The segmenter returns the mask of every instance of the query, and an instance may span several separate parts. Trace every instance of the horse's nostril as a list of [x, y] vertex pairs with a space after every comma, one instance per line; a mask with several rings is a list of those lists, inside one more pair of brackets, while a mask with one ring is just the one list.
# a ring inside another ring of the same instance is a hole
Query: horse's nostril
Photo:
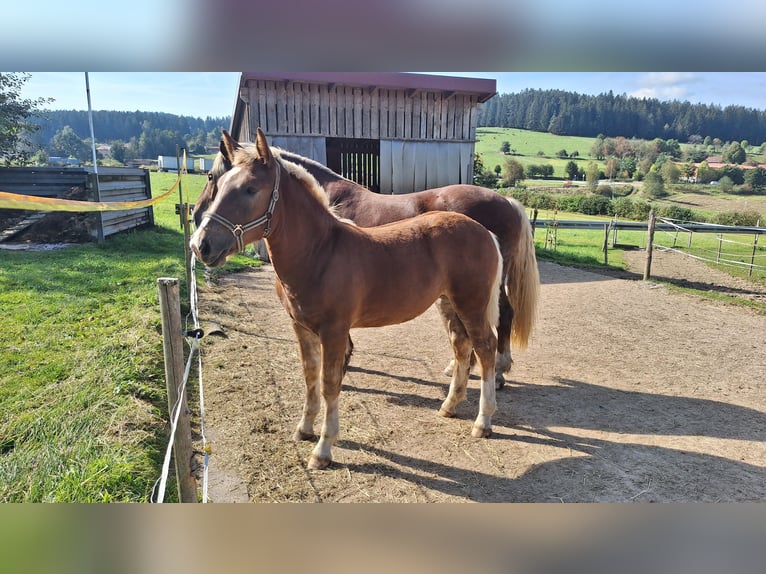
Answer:
[[200, 243], [199, 248], [200, 254], [203, 260], [208, 256], [210, 252], [210, 248], [209, 243], [207, 239], [203, 239]]

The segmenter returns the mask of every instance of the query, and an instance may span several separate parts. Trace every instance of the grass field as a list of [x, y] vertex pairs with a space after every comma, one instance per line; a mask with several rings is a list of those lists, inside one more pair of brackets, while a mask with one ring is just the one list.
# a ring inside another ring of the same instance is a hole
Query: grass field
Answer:
[[[551, 164], [554, 168], [554, 177], [562, 179], [566, 177], [564, 169], [570, 159], [560, 159], [555, 155], [561, 150], [565, 150], [570, 154], [576, 150], [580, 156], [571, 159], [584, 169], [590, 161], [595, 161], [603, 171], [605, 167], [604, 161], [597, 161], [589, 154], [596, 137], [562, 136], [513, 128], [477, 127], [475, 152], [481, 157], [485, 167], [491, 170], [497, 165], [503, 167], [506, 160], [511, 156], [525, 166], [533, 164]], [[748, 160], [759, 162], [766, 161], [766, 157], [753, 151], [757, 151], [754, 147], [748, 154]], [[508, 141], [512, 150], [512, 156], [505, 155], [500, 151], [503, 141]], [[688, 144], [681, 142], [682, 151], [692, 147]], [[527, 184], [538, 184], [533, 180], [527, 180]]]
[[[32, 252], [0, 251], [0, 306], [3, 310], [4, 328], [0, 335], [0, 380], [0, 502], [114, 502], [147, 501], [158, 475], [166, 443], [166, 401], [160, 320], [156, 281], [157, 277], [178, 277], [185, 283], [183, 236], [175, 206], [177, 195], [155, 206], [156, 228], [119, 234], [102, 243], [83, 244], [56, 251]], [[152, 187], [155, 197], [171, 188], [177, 175], [152, 173]], [[193, 203], [205, 183], [205, 175], [188, 175], [183, 184]], [[234, 267], [248, 264], [247, 259], [239, 255]], [[174, 486], [168, 485], [168, 498], [175, 497]]]
[[[476, 153], [481, 157], [485, 167], [492, 170], [497, 165], [503, 166], [508, 158], [512, 157], [525, 166], [535, 164], [539, 165], [546, 164], [552, 165], [554, 169], [554, 177], [565, 179], [565, 165], [572, 160], [556, 158], [556, 153], [563, 149], [570, 153], [577, 151], [580, 157], [572, 158], [584, 169], [588, 162], [594, 160], [590, 156], [590, 150], [595, 138], [568, 136], [558, 136], [551, 134], [511, 128], [501, 128], [479, 127], [477, 131]], [[508, 141], [512, 150], [512, 155], [506, 155], [501, 152], [501, 146], [504, 141]], [[603, 167], [604, 162], [596, 162]]]

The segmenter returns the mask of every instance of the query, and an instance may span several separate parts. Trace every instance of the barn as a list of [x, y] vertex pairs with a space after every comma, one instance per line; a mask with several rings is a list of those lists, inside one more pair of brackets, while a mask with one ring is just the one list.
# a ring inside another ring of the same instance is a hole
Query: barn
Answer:
[[239, 141], [253, 141], [257, 126], [263, 130], [271, 144], [313, 159], [374, 191], [387, 194], [412, 192], [445, 185], [472, 182], [477, 110], [478, 104], [489, 100], [496, 92], [496, 80], [408, 73], [272, 73], [246, 72], [241, 75], [230, 131]]

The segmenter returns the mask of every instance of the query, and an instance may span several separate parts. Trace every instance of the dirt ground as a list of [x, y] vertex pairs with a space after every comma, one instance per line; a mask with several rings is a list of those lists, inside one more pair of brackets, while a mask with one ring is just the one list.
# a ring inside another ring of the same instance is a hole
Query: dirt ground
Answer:
[[[293, 332], [274, 292], [272, 267], [224, 276], [216, 286], [200, 287], [201, 320], [218, 323], [226, 335], [209, 335], [202, 340], [207, 437], [213, 448], [210, 465], [210, 498], [212, 502], [304, 501], [309, 502], [699, 502], [764, 501], [766, 497], [766, 317], [749, 310], [674, 292], [656, 283], [604, 275], [540, 262], [542, 294], [539, 321], [529, 349], [514, 352], [515, 363], [507, 385], [499, 392], [491, 439], [473, 439], [469, 432], [478, 407], [478, 378], [472, 377], [467, 398], [453, 420], [436, 414], [450, 382], [442, 373], [451, 353], [434, 307], [410, 323], [379, 329], [354, 330], [355, 351], [341, 394], [341, 433], [329, 470], [308, 471], [305, 463], [314, 443], [290, 440], [302, 408], [304, 386]], [[766, 287], [733, 280], [693, 260], [669, 253], [655, 253], [653, 273], [759, 299], [766, 297]], [[634, 273], [643, 270], [643, 251], [630, 255]]]

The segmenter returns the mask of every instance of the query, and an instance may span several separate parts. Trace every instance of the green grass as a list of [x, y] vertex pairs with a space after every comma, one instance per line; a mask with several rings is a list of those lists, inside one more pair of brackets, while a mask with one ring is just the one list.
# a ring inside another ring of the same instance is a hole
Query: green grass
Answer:
[[[595, 161], [589, 154], [595, 138], [572, 136], [558, 136], [547, 133], [511, 128], [479, 127], [477, 131], [477, 138], [475, 151], [482, 159], [485, 168], [493, 170], [497, 164], [503, 167], [507, 159], [511, 157], [517, 160], [524, 166], [535, 164], [539, 165], [548, 164], [554, 166], [554, 177], [565, 179], [565, 166], [570, 161], [576, 161], [583, 170], [589, 161]], [[575, 151], [579, 152], [579, 157], [571, 159], [559, 159], [555, 154], [564, 148], [570, 154]], [[500, 150], [503, 141], [508, 141], [513, 151], [511, 155], [504, 155]], [[527, 180], [526, 184], [537, 184], [537, 180]], [[603, 170], [604, 162], [597, 162]]]
[[[174, 207], [179, 197], [174, 196], [154, 207], [156, 228], [113, 235], [104, 242], [79, 245], [56, 251], [38, 252], [0, 251], [0, 305], [4, 322], [0, 338], [0, 500], [4, 502], [123, 502], [148, 500], [159, 471], [167, 440], [167, 413], [160, 319], [156, 281], [158, 277], [176, 276], [185, 284], [183, 233]], [[155, 173], [151, 175], [154, 196], [169, 190], [177, 176]], [[205, 175], [189, 175], [183, 181], [184, 188], [193, 202], [204, 185]], [[252, 265], [252, 260], [238, 255], [230, 268]], [[168, 486], [168, 497], [174, 497], [174, 487]]]
[[[605, 170], [605, 162], [596, 160], [589, 154], [596, 137], [564, 136], [513, 128], [485, 127], [477, 127], [475, 151], [482, 159], [485, 168], [493, 170], [496, 165], [504, 166], [506, 160], [511, 156], [525, 166], [532, 164], [551, 164], [554, 168], [554, 178], [566, 179], [564, 168], [570, 159], [559, 159], [555, 154], [563, 149], [570, 154], [576, 150], [580, 156], [571, 159], [584, 169], [590, 161], [595, 161], [601, 170]], [[766, 156], [752, 152], [752, 147], [747, 159], [759, 162], [766, 161]], [[503, 141], [508, 141], [512, 150], [512, 156], [505, 155], [500, 151]], [[693, 148], [691, 144], [681, 143], [681, 151]], [[537, 185], [540, 181], [529, 179], [526, 184]], [[716, 155], [720, 155], [720, 150]]]
[[[628, 270], [623, 256], [626, 249], [646, 249], [646, 233], [642, 231], [632, 231], [618, 230], [617, 235], [617, 246], [612, 248], [612, 235], [610, 234], [608, 252], [608, 265], [604, 263], [603, 245], [604, 239], [604, 230], [560, 229], [556, 230], [556, 243], [555, 250], [551, 239], [546, 245], [546, 228], [537, 228], [535, 234], [535, 245], [538, 259], [563, 265], [596, 269], [615, 269]], [[704, 233], [693, 234], [690, 248], [687, 233], [655, 232], [654, 246], [674, 247], [696, 257], [715, 258], [719, 242], [717, 235]], [[724, 258], [749, 263], [752, 252], [752, 236], [725, 233], [723, 247]], [[745, 298], [682, 287], [668, 283], [673, 289], [753, 309], [766, 315], [766, 303]], [[750, 277], [746, 268], [718, 265], [707, 263], [710, 267], [751, 282], [763, 285], [766, 281], [766, 270], [755, 270]], [[555, 213], [545, 210], [539, 210], [538, 219], [608, 221], [610, 218], [571, 213]], [[757, 254], [756, 264], [764, 265], [766, 251], [760, 249]]]

